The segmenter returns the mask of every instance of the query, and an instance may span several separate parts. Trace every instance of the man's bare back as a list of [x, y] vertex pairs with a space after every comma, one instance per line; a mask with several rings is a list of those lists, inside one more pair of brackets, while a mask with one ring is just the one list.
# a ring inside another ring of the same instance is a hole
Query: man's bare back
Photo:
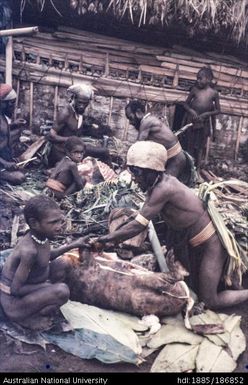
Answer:
[[138, 141], [149, 140], [161, 144], [165, 147], [168, 152], [167, 173], [180, 178], [184, 174], [186, 163], [186, 159], [185, 155], [182, 150], [177, 138], [167, 125], [161, 120], [155, 116], [149, 113], [145, 115], [144, 109], [144, 105], [139, 101], [131, 101], [126, 107], [126, 115], [131, 124], [138, 130]]
[[153, 115], [148, 115], [147, 117], [145, 116], [142, 120], [140, 125], [139, 130], [138, 140], [148, 140], [156, 142], [162, 144], [167, 149], [171, 148], [177, 142], [177, 138], [176, 137], [167, 125], [160, 120], [160, 119]]

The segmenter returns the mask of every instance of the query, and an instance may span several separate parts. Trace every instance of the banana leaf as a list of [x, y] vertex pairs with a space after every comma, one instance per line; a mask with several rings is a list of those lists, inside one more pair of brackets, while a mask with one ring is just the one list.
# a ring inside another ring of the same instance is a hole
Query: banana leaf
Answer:
[[205, 204], [207, 208], [209, 214], [216, 229], [220, 239], [222, 243], [228, 254], [229, 260], [226, 269], [224, 278], [227, 285], [231, 286], [232, 284], [233, 274], [237, 273], [239, 280], [240, 286], [242, 282], [242, 273], [246, 271], [248, 267], [248, 262], [247, 255], [245, 251], [242, 246], [237, 243], [235, 238], [231, 231], [227, 228], [222, 217], [218, 211], [211, 197], [212, 192], [217, 188], [222, 187], [226, 185], [239, 185], [247, 187], [247, 183], [234, 180], [229, 180], [214, 184], [210, 184], [206, 183], [201, 184], [198, 194]]
[[137, 364], [141, 362], [141, 355], [142, 349], [137, 336], [129, 325], [139, 327], [136, 316], [132, 322], [130, 320], [131, 316], [127, 315], [126, 322], [122, 322], [125, 316], [123, 313], [119, 318], [117, 313], [82, 304], [77, 302], [69, 301], [61, 307], [61, 312], [74, 330], [71, 332], [56, 334], [51, 332], [43, 333], [44, 337], [51, 343], [58, 345], [62, 349], [70, 353], [86, 359], [96, 358], [101, 361], [107, 363], [113, 363], [122, 361]]
[[236, 367], [236, 363], [232, 357], [220, 346], [218, 346], [211, 342], [205, 339], [200, 346], [196, 359], [196, 372], [206, 372], [208, 373], [213, 372], [232, 372]]
[[167, 344], [174, 343], [183, 343], [187, 344], [196, 345], [200, 344], [202, 341], [203, 337], [199, 336], [188, 330], [184, 327], [184, 325], [181, 326], [177, 325], [163, 325], [159, 331], [155, 334], [147, 344], [148, 347], [151, 348], [155, 349]]
[[150, 372], [182, 372], [190, 371], [195, 369], [195, 364], [197, 353], [198, 353], [199, 345], [191, 345], [181, 344], [175, 343], [177, 344], [170, 344], [166, 346], [159, 354], [153, 364]]

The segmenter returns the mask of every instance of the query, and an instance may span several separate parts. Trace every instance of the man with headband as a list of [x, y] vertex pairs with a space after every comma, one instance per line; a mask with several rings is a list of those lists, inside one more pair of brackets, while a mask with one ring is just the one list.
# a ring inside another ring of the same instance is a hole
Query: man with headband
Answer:
[[[74, 136], [84, 136], [85, 132], [83, 115], [94, 95], [94, 90], [92, 86], [85, 83], [73, 85], [66, 89], [70, 95], [69, 104], [59, 111], [57, 119], [54, 128], [52, 128], [47, 138], [52, 144], [51, 152], [48, 158], [49, 166], [53, 166], [65, 156], [64, 144], [69, 137]], [[106, 160], [109, 156], [108, 150], [104, 148], [89, 146], [91, 145], [86, 145], [86, 151], [85, 156], [90, 156]]]
[[12, 184], [21, 184], [25, 179], [25, 175], [21, 171], [17, 171], [17, 166], [13, 158], [12, 149], [12, 144], [19, 138], [21, 131], [22, 126], [25, 125], [25, 121], [17, 119], [15, 122], [11, 123], [11, 119], [13, 115], [15, 107], [16, 99], [16, 93], [10, 85], [6, 84], [0, 84], [0, 150], [0, 181], [6, 181]]

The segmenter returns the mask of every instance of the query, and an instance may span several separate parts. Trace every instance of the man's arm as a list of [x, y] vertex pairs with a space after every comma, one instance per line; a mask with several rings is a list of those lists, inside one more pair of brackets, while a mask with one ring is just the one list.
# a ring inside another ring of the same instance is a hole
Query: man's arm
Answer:
[[166, 203], [168, 199], [166, 197], [163, 191], [157, 185], [154, 189], [150, 197], [148, 197], [144, 205], [140, 211], [139, 210], [139, 215], [136, 216], [137, 220], [135, 219], [126, 225], [125, 225], [119, 230], [115, 231], [112, 233], [98, 238], [96, 242], [105, 243], [110, 242], [119, 243], [131, 238], [143, 231], [148, 224], [150, 220], [152, 220], [155, 216], [159, 214]]
[[11, 162], [7, 161], [0, 157], [0, 172], [2, 167], [3, 168], [9, 171], [13, 171], [18, 169], [18, 168], [15, 162]]
[[69, 113], [68, 109], [66, 109], [64, 110], [59, 112], [57, 118], [56, 122], [55, 122], [54, 126], [50, 131], [50, 133], [45, 137], [50, 141], [56, 143], [65, 143], [68, 138], [69, 137], [66, 137], [59, 135], [59, 132], [65, 127], [67, 120], [69, 116]]
[[137, 140], [140, 141], [144, 141], [148, 139], [150, 133], [151, 127], [151, 123], [149, 120], [147, 123], [146, 119], [142, 122], [141, 123], [139, 129], [139, 134]]
[[50, 253], [50, 260], [53, 260], [67, 252], [72, 249], [77, 248], [83, 247], [87, 247], [87, 242], [89, 238], [88, 236], [84, 236], [86, 237], [82, 237], [66, 245], [64, 245], [55, 249], [52, 249]]
[[195, 97], [195, 87], [193, 87], [190, 91], [190, 92], [185, 102], [182, 103], [182, 104], [186, 111], [192, 115], [194, 117], [192, 118], [197, 118], [198, 115], [196, 111], [190, 107], [191, 102]]

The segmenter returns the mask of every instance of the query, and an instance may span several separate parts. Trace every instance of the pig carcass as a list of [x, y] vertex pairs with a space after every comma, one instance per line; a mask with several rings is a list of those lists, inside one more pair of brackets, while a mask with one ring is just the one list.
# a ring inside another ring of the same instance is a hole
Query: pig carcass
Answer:
[[78, 259], [71, 253], [67, 253], [65, 256], [69, 262], [69, 267], [66, 282], [70, 289], [70, 298], [71, 300], [99, 307], [128, 313], [140, 316], [152, 314], [159, 316], [174, 315], [180, 312], [188, 302], [189, 298], [189, 291], [183, 279], [188, 274], [178, 262], [174, 263], [172, 253], [168, 264], [170, 268], [170, 273], [155, 273], [134, 264], [117, 258], [113, 260], [105, 256], [108, 254], [97, 255], [86, 249], [80, 251]]

